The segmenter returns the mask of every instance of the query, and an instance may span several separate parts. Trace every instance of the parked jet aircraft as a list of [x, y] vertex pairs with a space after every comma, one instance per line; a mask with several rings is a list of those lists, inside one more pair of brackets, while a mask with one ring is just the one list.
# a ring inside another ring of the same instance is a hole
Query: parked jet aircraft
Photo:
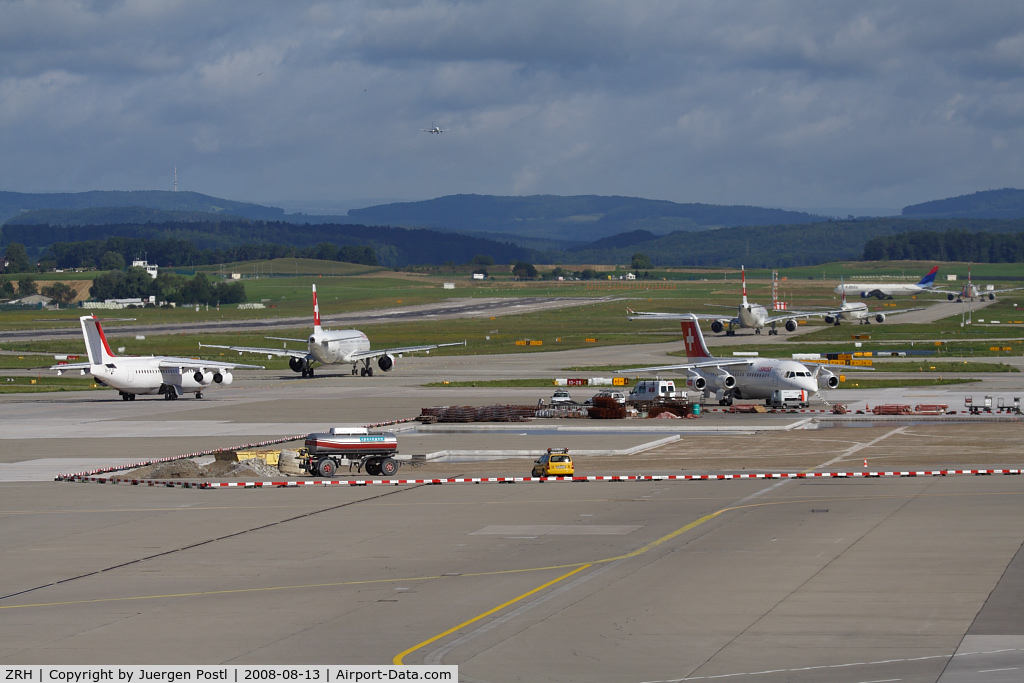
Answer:
[[[264, 354], [289, 358], [289, 368], [305, 377], [314, 377], [314, 363], [327, 364], [352, 363], [352, 375], [357, 374], [357, 369], [362, 376], [373, 376], [372, 360], [376, 359], [380, 371], [389, 372], [394, 368], [396, 358], [403, 354], [449, 346], [466, 345], [462, 342], [402, 347], [371, 351], [368, 336], [357, 330], [342, 330], [332, 331], [322, 329], [315, 283], [312, 287], [314, 316], [314, 328], [307, 340], [267, 337], [269, 339], [307, 344], [307, 350], [297, 350], [199, 344], [203, 347], [227, 349], [245, 353]], [[360, 361], [364, 367], [358, 368]]]
[[230, 371], [235, 368], [261, 369], [260, 366], [164, 356], [115, 356], [109, 346], [99, 321], [92, 315], [80, 317], [89, 363], [61, 364], [50, 367], [61, 374], [65, 371], [79, 369], [84, 375], [87, 370], [95, 379], [97, 383], [118, 390], [123, 401], [133, 401], [137, 395], [160, 394], [166, 399], [176, 399], [184, 393], [194, 393], [197, 399], [202, 399], [204, 390], [212, 384], [230, 385], [233, 377]]
[[742, 301], [738, 308], [736, 317], [728, 318], [713, 314], [698, 314], [690, 313], [684, 314], [645, 312], [636, 312], [628, 309], [628, 320], [661, 319], [684, 319], [689, 316], [705, 320], [712, 320], [711, 328], [714, 333], [721, 333], [724, 329], [728, 337], [735, 334], [735, 328], [753, 328], [756, 335], [765, 327], [769, 327], [768, 335], [778, 335], [776, 325], [783, 321], [786, 330], [793, 333], [797, 328], [797, 320], [814, 316], [820, 313], [791, 311], [783, 315], [776, 315], [769, 317], [769, 312], [763, 305], [748, 303], [745, 281], [745, 270], [741, 265]]
[[842, 283], [833, 291], [837, 294], [857, 294], [862, 298], [876, 297], [880, 299], [890, 299], [897, 295], [911, 295], [939, 291], [933, 288], [938, 266], [934, 266], [917, 284], [889, 283], [868, 283], [856, 284]]
[[873, 318], [878, 324], [884, 322], [887, 316], [895, 315], [912, 311], [923, 310], [923, 307], [873, 313], [869, 311], [867, 304], [863, 302], [847, 303], [845, 290], [841, 290], [841, 308], [823, 313], [825, 324], [840, 325], [840, 321], [857, 321], [861, 324], [870, 324]]
[[743, 357], [735, 358], [717, 358], [711, 355], [707, 348], [696, 315], [687, 315], [682, 317], [681, 325], [688, 363], [682, 364], [637, 368], [616, 371], [620, 374], [682, 370], [687, 371], [686, 386], [690, 389], [703, 392], [705, 399], [714, 395], [721, 405], [732, 405], [734, 398], [747, 399], [769, 398], [774, 390], [802, 390], [815, 394], [821, 389], [835, 389], [840, 379], [824, 366], [818, 366], [812, 371], [800, 362], [783, 359]]

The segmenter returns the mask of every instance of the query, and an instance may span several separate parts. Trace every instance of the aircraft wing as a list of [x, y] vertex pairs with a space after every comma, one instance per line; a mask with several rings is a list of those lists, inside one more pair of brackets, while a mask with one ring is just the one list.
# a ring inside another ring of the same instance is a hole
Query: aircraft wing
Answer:
[[386, 355], [397, 355], [422, 351], [427, 351], [435, 348], [457, 346], [466, 346], [466, 341], [460, 342], [404, 347], [399, 347], [386, 349], [355, 352], [349, 357], [350, 361], [362, 360], [375, 358]]
[[309, 358], [314, 358], [305, 350], [297, 350], [270, 348], [246, 347], [238, 346], [211, 345], [199, 343], [200, 347], [225, 349], [244, 353], [263, 354], [281, 357], [291, 357], [304, 359]]
[[776, 315], [766, 318], [765, 323], [767, 324], [784, 320], [797, 319], [804, 319], [819, 316], [823, 314], [821, 311], [815, 311], [811, 312], [807, 311], [789, 311], [782, 315]]
[[[691, 313], [672, 313], [650, 312], [637, 312], [627, 308], [627, 320], [679, 320], [696, 318], [702, 320], [719, 320], [725, 322], [733, 321], [735, 325], [739, 323], [738, 319], [734, 317], [713, 314]], [[736, 307], [728, 307], [734, 309]]]
[[86, 362], [84, 363], [63, 363], [54, 365], [49, 368], [51, 370], [74, 370], [85, 369], [87, 370], [91, 368], [91, 363]]
[[308, 339], [295, 339], [287, 338], [265, 337], [271, 340], [288, 341], [306, 344]]
[[158, 367], [162, 369], [178, 368], [182, 367], [191, 368], [221, 368], [230, 369], [234, 368], [255, 369], [263, 369], [263, 366], [217, 361], [207, 361], [202, 359], [192, 358], [164, 357], [158, 357]]
[[660, 366], [654, 366], [624, 369], [615, 371], [615, 374], [625, 374], [637, 372], [653, 372], [669, 370], [685, 370], [709, 367], [726, 367], [749, 366], [760, 360], [759, 358], [738, 358], [734, 359], [718, 359], [702, 361], [694, 363], [690, 363]]

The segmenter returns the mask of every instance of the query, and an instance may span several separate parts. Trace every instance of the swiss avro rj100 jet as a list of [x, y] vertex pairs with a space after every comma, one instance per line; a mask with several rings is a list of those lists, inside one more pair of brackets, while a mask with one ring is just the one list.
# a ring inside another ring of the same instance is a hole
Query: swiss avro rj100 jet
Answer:
[[768, 399], [774, 390], [804, 390], [810, 395], [818, 392], [822, 389], [833, 389], [839, 386], [839, 378], [823, 366], [816, 366], [813, 371], [800, 362], [784, 359], [743, 357], [735, 358], [717, 358], [711, 355], [707, 348], [696, 315], [683, 315], [681, 323], [688, 363], [681, 364], [627, 369], [616, 371], [620, 374], [682, 370], [687, 372], [686, 385], [689, 389], [702, 392], [705, 399], [713, 396], [723, 405], [731, 405], [734, 399]]
[[326, 365], [352, 363], [352, 375], [372, 376], [374, 372], [372, 363], [375, 359], [377, 367], [385, 373], [394, 369], [396, 358], [404, 354], [450, 346], [465, 345], [466, 342], [435, 344], [393, 348], [372, 351], [367, 336], [358, 330], [324, 330], [321, 324], [315, 283], [312, 287], [314, 315], [314, 327], [308, 339], [266, 338], [307, 344], [307, 350], [297, 350], [199, 344], [203, 347], [227, 349], [245, 353], [264, 354], [289, 358], [289, 368], [305, 377], [314, 377], [314, 362]]
[[819, 314], [810, 312], [792, 311], [782, 315], [769, 315], [769, 312], [763, 305], [748, 303], [745, 281], [745, 271], [741, 265], [742, 300], [737, 310], [737, 315], [731, 318], [713, 314], [699, 314], [689, 313], [683, 314], [628, 311], [630, 320], [665, 319], [677, 320], [692, 317], [705, 320], [712, 320], [711, 329], [716, 334], [725, 331], [727, 336], [735, 335], [735, 328], [749, 328], [754, 330], [755, 334], [760, 334], [763, 328], [769, 327], [768, 335], [778, 335], [776, 325], [782, 322], [789, 333], [797, 329], [797, 320], [814, 316]]
[[260, 366], [197, 359], [162, 356], [115, 356], [109, 346], [99, 322], [94, 316], [81, 316], [81, 322], [89, 363], [61, 364], [50, 367], [60, 374], [68, 370], [79, 370], [84, 374], [88, 371], [95, 379], [98, 384], [118, 390], [123, 401], [135, 400], [136, 395], [158, 394], [173, 400], [186, 393], [193, 393], [197, 399], [203, 398], [203, 391], [212, 384], [230, 385], [233, 378], [230, 370], [237, 368], [261, 369]]

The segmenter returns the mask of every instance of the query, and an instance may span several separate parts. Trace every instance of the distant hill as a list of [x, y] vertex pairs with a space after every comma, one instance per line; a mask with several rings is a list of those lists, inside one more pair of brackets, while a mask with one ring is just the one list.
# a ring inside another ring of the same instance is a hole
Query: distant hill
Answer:
[[902, 208], [902, 216], [910, 218], [970, 218], [1007, 219], [1024, 218], [1024, 190], [1008, 188], [997, 190], [982, 191], [967, 195], [931, 201]]
[[[94, 191], [78, 193], [32, 193], [0, 192], [0, 223], [5, 223], [22, 212], [40, 210], [71, 210], [119, 207], [139, 207], [170, 211], [224, 214], [261, 220], [281, 220], [285, 214], [283, 209], [217, 198], [194, 192], [181, 192], [145, 190], [141, 191]], [[63, 221], [62, 224], [75, 224]]]
[[1024, 219], [1005, 221], [974, 219], [936, 219], [914, 220], [895, 218], [830, 221], [808, 224], [726, 228], [696, 233], [676, 232], [643, 241], [626, 240], [621, 244], [615, 244], [615, 237], [561, 253], [548, 252], [549, 262], [571, 264], [608, 263], [629, 264], [632, 254], [639, 252], [646, 254], [656, 266], [702, 266], [795, 267], [847, 259], [860, 259], [869, 240], [912, 231], [943, 232], [953, 230], [970, 233], [986, 231], [995, 233], [1024, 231]]
[[4, 225], [2, 243], [21, 242], [33, 253], [40, 253], [58, 243], [96, 242], [115, 237], [138, 239], [187, 241], [201, 250], [230, 250], [243, 245], [274, 244], [308, 248], [323, 243], [339, 246], [370, 246], [376, 251], [379, 265], [394, 267], [419, 264], [467, 263], [477, 254], [489, 255], [498, 263], [508, 263], [517, 260], [536, 260], [536, 252], [508, 243], [460, 234], [428, 230], [356, 225], [299, 225], [283, 222], [256, 221], [236, 218], [222, 221], [70, 226], [26, 225]]
[[366, 224], [381, 224], [409, 227], [437, 227], [469, 232], [494, 232], [529, 237], [589, 242], [621, 233], [642, 230], [660, 234], [676, 231], [698, 231], [723, 227], [809, 223], [823, 219], [806, 213], [748, 206], [722, 206], [703, 204], [681, 204], [668, 201], [615, 196], [572, 196], [538, 195], [521, 197], [478, 195], [467, 194], [447, 196], [425, 201], [396, 203], [351, 210], [348, 218]]

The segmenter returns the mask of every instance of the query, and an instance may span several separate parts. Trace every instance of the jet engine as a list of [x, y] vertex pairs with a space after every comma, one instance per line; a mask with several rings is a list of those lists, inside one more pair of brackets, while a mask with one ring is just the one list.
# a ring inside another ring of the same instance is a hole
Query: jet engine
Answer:
[[826, 315], [824, 318], [824, 322], [829, 325], [833, 325], [837, 322], [837, 318], [834, 316], [830, 315]]
[[819, 388], [824, 389], [834, 389], [838, 387], [839, 383], [839, 378], [829, 370], [821, 368], [818, 375], [818, 380]]
[[785, 325], [785, 329], [789, 332], [794, 332], [797, 328], [797, 322], [794, 318], [786, 321]]
[[711, 328], [712, 332], [717, 334], [723, 332], [724, 326], [722, 322], [718, 320], [714, 320], [711, 324]]
[[686, 386], [691, 389], [698, 391], [701, 391], [705, 389], [707, 385], [706, 379], [700, 375], [695, 373], [687, 376], [686, 381]]
[[304, 359], [297, 357], [292, 356], [289, 360], [289, 368], [295, 372], [302, 372], [305, 368], [305, 363]]
[[876, 322], [881, 323], [885, 322], [885, 315], [882, 313], [881, 313], [874, 315]]
[[212, 381], [213, 377], [212, 373], [208, 372], [202, 372], [198, 370], [193, 373], [193, 379], [199, 384], [203, 385], [207, 385]]
[[213, 380], [215, 383], [222, 384], [226, 386], [231, 384], [233, 380], [233, 376], [230, 372], [226, 371], [223, 374], [219, 372], [214, 373]]
[[995, 300], [995, 298], [996, 298], [994, 293], [989, 293], [988, 296], [989, 300]]
[[950, 292], [947, 296], [948, 301], [953, 301], [955, 298], [955, 294], [951, 293]]
[[379, 357], [377, 363], [380, 370], [384, 372], [389, 372], [394, 368], [395, 362], [395, 357], [389, 354], [386, 354]]
[[735, 377], [730, 374], [723, 372], [722, 374], [710, 375], [706, 376], [707, 384], [710, 387], [714, 389], [733, 389], [737, 383]]

